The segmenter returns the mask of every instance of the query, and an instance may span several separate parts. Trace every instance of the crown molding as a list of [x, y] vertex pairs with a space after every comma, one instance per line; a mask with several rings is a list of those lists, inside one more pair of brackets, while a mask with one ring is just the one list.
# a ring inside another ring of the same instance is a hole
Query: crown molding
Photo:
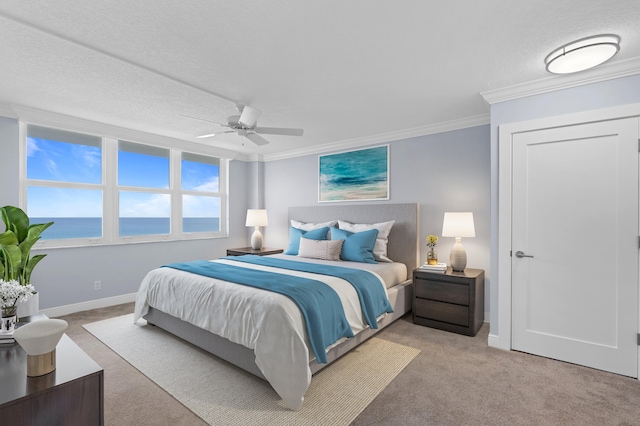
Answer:
[[257, 162], [264, 161], [263, 156], [263, 154], [247, 153], [238, 153], [234, 159], [235, 160], [247, 162]]
[[481, 92], [482, 97], [489, 105], [497, 103], [550, 92], [609, 80], [633, 75], [640, 74], [640, 57], [635, 57], [630, 59], [608, 63], [602, 65], [591, 70], [568, 75], [546, 77], [546, 78], [493, 90]]
[[[121, 127], [66, 115], [19, 105], [9, 105], [9, 109], [13, 114], [13, 118], [32, 124], [91, 134], [102, 137], [108, 137], [169, 148], [175, 148], [191, 152], [215, 156], [226, 159], [235, 159], [239, 153], [234, 151], [169, 137]], [[0, 108], [0, 114], [4, 112]]]
[[490, 124], [490, 114], [481, 114], [464, 118], [418, 127], [411, 128], [398, 131], [345, 140], [322, 145], [317, 145], [312, 147], [275, 154], [268, 154], [263, 156], [263, 161], [267, 162], [304, 156], [325, 153], [331, 151], [357, 148], [369, 145], [389, 142], [422, 136]]

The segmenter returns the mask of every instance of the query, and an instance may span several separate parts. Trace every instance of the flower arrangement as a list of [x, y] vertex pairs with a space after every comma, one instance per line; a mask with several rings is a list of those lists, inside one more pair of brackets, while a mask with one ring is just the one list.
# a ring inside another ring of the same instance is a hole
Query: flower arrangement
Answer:
[[430, 234], [431, 235], [427, 235], [426, 239], [428, 247], [433, 248], [437, 245], [438, 239], [438, 237]]
[[0, 298], [2, 313], [8, 316], [14, 315], [17, 308], [17, 304], [20, 302], [26, 302], [32, 296], [35, 291], [34, 287], [30, 284], [22, 285], [16, 280], [5, 281], [0, 278]]
[[427, 245], [429, 248], [427, 255], [427, 265], [437, 265], [438, 261], [438, 256], [436, 250], [435, 252], [435, 247], [438, 241], [438, 237], [430, 234], [426, 236]]

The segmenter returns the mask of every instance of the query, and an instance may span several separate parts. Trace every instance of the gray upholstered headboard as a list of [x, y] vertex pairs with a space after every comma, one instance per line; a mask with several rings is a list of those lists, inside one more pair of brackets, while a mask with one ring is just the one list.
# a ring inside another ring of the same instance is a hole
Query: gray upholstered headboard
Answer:
[[305, 222], [324, 222], [332, 220], [342, 220], [354, 223], [378, 223], [392, 220], [396, 221], [389, 235], [388, 256], [394, 261], [404, 263], [407, 267], [409, 272], [419, 265], [418, 235], [419, 231], [419, 206], [415, 203], [406, 203], [402, 204], [377, 204], [365, 205], [361, 204], [347, 205], [327, 205], [303, 207], [289, 207], [289, 219]]

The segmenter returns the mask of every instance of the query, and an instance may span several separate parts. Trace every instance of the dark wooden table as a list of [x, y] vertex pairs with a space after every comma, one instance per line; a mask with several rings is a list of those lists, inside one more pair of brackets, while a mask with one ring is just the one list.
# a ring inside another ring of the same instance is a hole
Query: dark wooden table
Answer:
[[104, 370], [66, 335], [63, 335], [56, 348], [56, 370], [46, 375], [38, 377], [27, 377], [27, 355], [18, 344], [0, 346], [0, 423], [9, 425], [104, 425]]
[[475, 336], [483, 323], [484, 315], [484, 270], [467, 268], [462, 272], [454, 272], [449, 268], [445, 273], [436, 273], [419, 269], [413, 270], [413, 286], [414, 290], [413, 309], [413, 323], [441, 329], [471, 336]]
[[227, 256], [240, 256], [250, 254], [263, 256], [266, 255], [278, 254], [283, 253], [283, 249], [266, 248], [264, 247], [260, 249], [254, 249], [251, 247], [243, 247], [239, 248], [227, 249]]

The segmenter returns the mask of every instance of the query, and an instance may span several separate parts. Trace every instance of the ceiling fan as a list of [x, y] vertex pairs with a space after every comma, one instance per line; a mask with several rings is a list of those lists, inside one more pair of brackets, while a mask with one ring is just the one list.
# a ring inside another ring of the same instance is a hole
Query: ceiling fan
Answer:
[[199, 138], [205, 138], [212, 137], [219, 134], [230, 133], [236, 133], [247, 138], [257, 145], [264, 145], [270, 143], [259, 134], [287, 135], [288, 136], [303, 136], [303, 129], [289, 128], [261, 127], [257, 127], [257, 121], [262, 112], [254, 108], [247, 105], [242, 105], [238, 104], [236, 107], [241, 115], [234, 115], [227, 118], [227, 123], [225, 124], [190, 116], [179, 114], [181, 116], [211, 123], [231, 129], [231, 130], [205, 134], [196, 137]]

